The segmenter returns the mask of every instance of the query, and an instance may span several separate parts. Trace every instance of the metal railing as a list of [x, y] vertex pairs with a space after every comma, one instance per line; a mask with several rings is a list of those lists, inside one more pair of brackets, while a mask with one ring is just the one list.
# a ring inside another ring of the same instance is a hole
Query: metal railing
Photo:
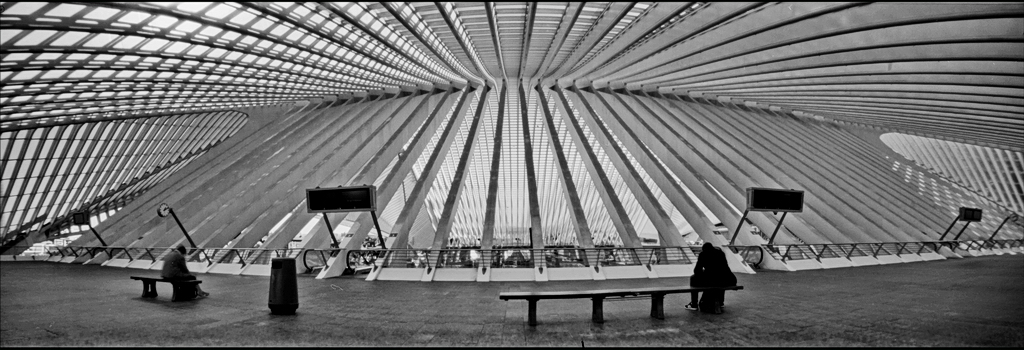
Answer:
[[735, 252], [744, 256], [747, 262], [744, 250], [750, 251], [757, 247], [762, 247], [770, 254], [783, 261], [815, 259], [819, 261], [823, 258], [844, 258], [848, 259], [858, 256], [869, 256], [875, 258], [888, 255], [897, 256], [914, 254], [933, 253], [945, 246], [956, 253], [957, 250], [966, 251], [997, 248], [1011, 248], [1024, 246], [1024, 240], [995, 240], [899, 242], [849, 243], [825, 244], [778, 244], [755, 246], [728, 246]]
[[[344, 261], [348, 269], [380, 267], [477, 268], [553, 268], [623, 266], [644, 266], [682, 264], [695, 264], [701, 249], [700, 245], [677, 247], [651, 247], [633, 248], [611, 247], [583, 248], [551, 248], [535, 249], [523, 247], [509, 247], [489, 249], [460, 248], [456, 249], [359, 249], [346, 251]], [[768, 254], [783, 262], [788, 261], [833, 258], [895, 256], [936, 252], [942, 248], [957, 252], [1024, 247], [1024, 239], [992, 240], [850, 243], [816, 244], [728, 245], [724, 247], [741, 256], [746, 263], [758, 267]], [[319, 267], [326, 268], [330, 259], [338, 256], [345, 249], [259, 248], [209, 248], [190, 250], [187, 262], [206, 262], [208, 266], [218, 263], [240, 264], [244, 267], [250, 265], [269, 265], [272, 258], [291, 257], [300, 260], [309, 273]], [[175, 248], [167, 247], [66, 246], [49, 248], [50, 256], [94, 258], [105, 254], [114, 259], [157, 261]]]
[[638, 248], [549, 248], [539, 249], [507, 248], [483, 249], [464, 248], [448, 249], [399, 249], [377, 250], [351, 250], [346, 253], [347, 268], [353, 269], [363, 266], [430, 268], [531, 268], [537, 267], [554, 268], [618, 266], [666, 265], [675, 264], [694, 264], [701, 247], [660, 247]]
[[741, 256], [744, 262], [758, 268], [763, 261], [765, 254], [761, 246], [741, 246], [731, 245], [726, 247], [735, 253]]
[[317, 268], [322, 268], [326, 269], [331, 258], [337, 257], [337, 255], [344, 249], [334, 248], [327, 249], [306, 249], [302, 252], [302, 256], [301, 260], [305, 268], [307, 273], [311, 273]]

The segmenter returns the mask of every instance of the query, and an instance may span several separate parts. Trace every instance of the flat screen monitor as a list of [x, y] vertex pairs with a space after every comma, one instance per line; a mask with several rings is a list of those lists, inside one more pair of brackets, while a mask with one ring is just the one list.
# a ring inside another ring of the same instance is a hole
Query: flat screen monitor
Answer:
[[88, 217], [86, 213], [82, 212], [77, 212], [79, 213], [73, 213], [72, 216], [72, 221], [74, 225], [83, 225], [88, 224]]
[[982, 217], [982, 210], [975, 208], [959, 207], [960, 215], [960, 221], [967, 221], [974, 222], [981, 221]]
[[372, 211], [376, 211], [375, 194], [375, 186], [361, 186], [307, 189], [307, 208], [309, 213], [343, 212]]
[[802, 212], [804, 191], [800, 190], [777, 189], [765, 188], [752, 188], [747, 188], [747, 210], [752, 211], [794, 212]]

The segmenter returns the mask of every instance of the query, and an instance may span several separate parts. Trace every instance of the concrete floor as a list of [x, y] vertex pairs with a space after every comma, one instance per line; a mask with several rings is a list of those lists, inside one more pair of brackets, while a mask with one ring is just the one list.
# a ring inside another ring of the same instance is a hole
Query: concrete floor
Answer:
[[351, 278], [320, 280], [298, 277], [300, 305], [296, 316], [271, 315], [267, 306], [269, 278], [217, 275], [199, 275], [210, 298], [186, 302], [170, 302], [170, 285], [160, 282], [158, 299], [141, 299], [141, 282], [128, 279], [132, 275], [154, 275], [152, 271], [40, 262], [0, 262], [0, 346], [581, 346], [993, 346], [1024, 347], [1024, 255], [1005, 255], [882, 266], [794, 272], [762, 271], [755, 275], [737, 275], [745, 290], [726, 293], [726, 313], [717, 316], [683, 310], [689, 295], [670, 294], [665, 300], [666, 320], [649, 319], [649, 299], [605, 302], [605, 324], [591, 324], [589, 299], [539, 301], [537, 328], [526, 326], [526, 301], [498, 301], [501, 291], [560, 290], [689, 284], [687, 278], [636, 280], [508, 283], [367, 281]]

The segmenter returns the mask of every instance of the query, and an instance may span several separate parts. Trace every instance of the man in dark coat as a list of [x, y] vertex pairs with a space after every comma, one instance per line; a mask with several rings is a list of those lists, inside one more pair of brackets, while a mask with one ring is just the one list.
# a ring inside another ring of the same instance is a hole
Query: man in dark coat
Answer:
[[[187, 251], [185, 247], [180, 245], [174, 250], [173, 250], [162, 259], [164, 263], [162, 268], [161, 275], [162, 278], [172, 280], [195, 280], [196, 278], [188, 269], [185, 257], [184, 257]], [[195, 286], [195, 290], [197, 297], [205, 297], [209, 296], [209, 292], [204, 292], [197, 283]]]
[[[694, 287], [724, 287], [736, 285], [737, 280], [728, 265], [724, 252], [716, 248], [710, 243], [704, 243], [694, 268], [694, 273], [691, 277], [690, 284]], [[698, 292], [691, 292], [691, 303], [684, 307], [690, 310], [701, 310], [707, 312], [720, 313], [724, 300], [724, 291], [705, 292], [704, 301], [698, 302]]]

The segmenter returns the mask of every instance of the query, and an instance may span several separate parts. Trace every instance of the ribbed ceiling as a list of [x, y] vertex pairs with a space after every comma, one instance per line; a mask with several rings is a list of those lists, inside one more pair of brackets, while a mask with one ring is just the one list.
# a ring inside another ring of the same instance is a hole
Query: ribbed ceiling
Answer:
[[5, 130], [80, 121], [225, 109], [307, 99], [317, 96], [392, 88], [495, 83], [507, 78], [554, 84], [652, 90], [784, 108], [830, 119], [970, 143], [1020, 150], [1024, 139], [1024, 41], [1024, 5], [1017, 3], [607, 3], [191, 3], [6, 3], [0, 21], [2, 56], [0, 105]]
[[[30, 155], [18, 140], [47, 140], [48, 135], [77, 135], [88, 131], [68, 126], [100, 122], [130, 130], [125, 139], [146, 136], [145, 124], [175, 126], [173, 118], [222, 125], [243, 107], [287, 105], [330, 97], [490, 86], [509, 98], [509, 139], [524, 135], [514, 121], [520, 113], [541, 114], [541, 101], [531, 93], [536, 87], [670, 96], [684, 100], [718, 101], [778, 113], [1017, 152], [1024, 152], [1024, 3], [706, 3], [702, 2], [384, 3], [37, 3], [1, 2], [0, 29], [0, 129], [4, 153], [4, 214], [22, 210], [19, 197], [32, 204], [47, 193], [17, 192], [10, 176], [25, 163], [27, 178], [44, 176], [31, 164], [61, 157], [71, 159], [84, 154], [62, 153], [50, 158]], [[170, 148], [165, 159], [132, 169], [153, 174], [196, 154]], [[3, 223], [6, 231], [44, 220], [25, 211]], [[206, 149], [238, 129], [234, 128], [197, 140], [194, 149]], [[140, 179], [140, 175], [99, 182], [97, 194]], [[494, 138], [495, 122], [488, 118], [480, 131]], [[484, 187], [484, 169], [470, 168]], [[97, 196], [83, 196], [78, 202], [96, 201]], [[532, 137], [547, 140], [541, 131]]]

